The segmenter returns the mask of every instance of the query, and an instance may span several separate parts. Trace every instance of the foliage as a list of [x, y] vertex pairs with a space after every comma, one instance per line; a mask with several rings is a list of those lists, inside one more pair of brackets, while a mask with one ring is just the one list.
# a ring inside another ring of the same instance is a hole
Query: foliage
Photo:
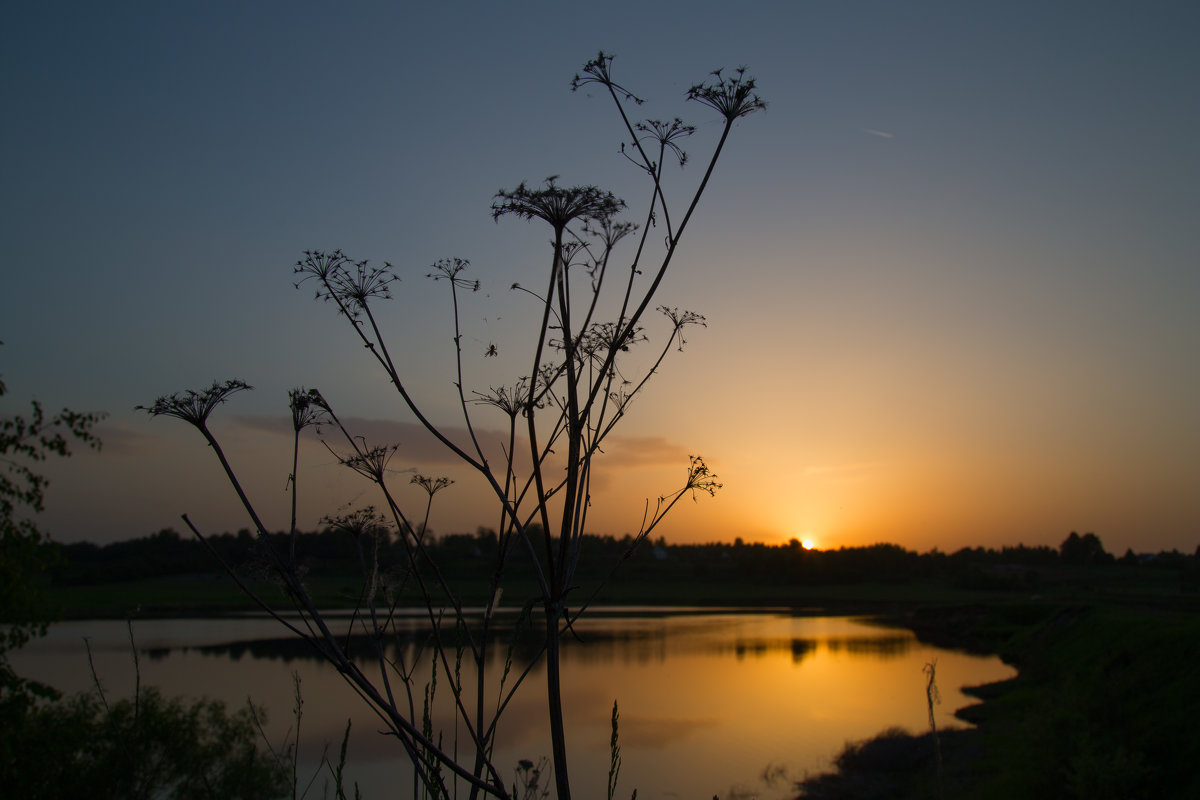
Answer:
[[[1200, 757], [1200, 742], [1193, 733], [1200, 710], [1200, 684], [1194, 680], [1194, 666], [1200, 655], [1200, 615], [1193, 611], [1154, 609], [1141, 602], [1118, 604], [1108, 602], [1085, 606], [975, 606], [957, 611], [972, 618], [943, 644], [950, 646], [984, 638], [1021, 671], [1013, 679], [965, 690], [985, 701], [958, 712], [978, 728], [938, 730], [947, 797], [969, 797], [981, 800], [1077, 800], [1199, 797], [1200, 779], [1194, 767]], [[806, 778], [799, 786], [803, 799], [828, 800], [835, 798], [928, 798], [939, 775], [933, 731], [917, 736], [891, 729], [870, 740], [849, 744], [835, 762], [839, 772]]]
[[1088, 533], [1082, 536], [1072, 531], [1060, 546], [1060, 558], [1063, 563], [1081, 565], [1110, 563], [1114, 560], [1112, 556], [1106, 552], [1100, 539], [1093, 533]]
[[[636, 547], [634, 536], [587, 535], [580, 538], [576, 584], [584, 595], [603, 583], [606, 601], [686, 603], [835, 602], [870, 591], [887, 603], [968, 602], [973, 594], [1073, 596], [1082, 592], [1165, 597], [1195, 592], [1200, 583], [1200, 558], [1172, 551], [1123, 559], [1121, 564], [1063, 565], [1056, 548], [1018, 545], [993, 548], [971, 547], [948, 554], [935, 550], [921, 554], [893, 544], [806, 551], [797, 541], [778, 545], [736, 543], [676, 544], [657, 537], [650, 546]], [[64, 558], [50, 570], [52, 596], [71, 615], [122, 617], [135, 605], [154, 615], [245, 609], [250, 601], [232, 585], [216, 579], [219, 568], [200, 541], [168, 529], [152, 535], [109, 544], [73, 543], [60, 546]], [[261, 579], [264, 542], [279, 553], [293, 550], [306, 585], [321, 606], [353, 605], [361, 586], [361, 569], [351, 533], [331, 526], [317, 532], [272, 533], [258, 538], [247, 530], [204, 537], [214, 552], [255, 586], [278, 595], [272, 583]], [[494, 529], [480, 527], [475, 533], [437, 534], [428, 528], [423, 535], [424, 551], [440, 568], [459, 599], [478, 606], [489, 601], [500, 540]], [[408, 558], [401, 538], [393, 534], [375, 544], [381, 579], [404, 605], [420, 604], [422, 597], [415, 583], [399, 584], [408, 569]], [[537, 590], [533, 566], [521, 559], [509, 559], [505, 596], [524, 597]], [[532, 525], [527, 532], [536, 549], [544, 549], [545, 534]], [[620, 571], [612, 575], [611, 565], [624, 557]], [[703, 597], [696, 594], [697, 584], [706, 587]]]
[[[29, 416], [0, 417], [0, 577], [0, 750], [0, 781], [6, 796], [73, 798], [263, 798], [284, 796], [287, 788], [286, 777], [275, 761], [256, 751], [249, 711], [229, 716], [220, 702], [165, 699], [155, 689], [139, 690], [134, 698], [109, 706], [103, 696], [79, 695], [62, 700], [54, 688], [14, 674], [5, 653], [44, 633], [54, 615], [39, 574], [58, 563], [59, 547], [26, 515], [43, 511], [48, 481], [35, 467], [52, 456], [69, 457], [72, 439], [96, 450], [101, 444], [93, 429], [103, 415], [64, 410], [50, 417], [36, 400]], [[0, 381], [0, 396], [7, 389]]]
[[[572, 80], [572, 90], [591, 86], [612, 101], [625, 129], [621, 153], [650, 180], [640, 225], [618, 219], [627, 204], [599, 186], [561, 186], [553, 176], [537, 187], [523, 182], [494, 196], [491, 215], [547, 225], [551, 235], [545, 278], [540, 287], [511, 286], [531, 302], [532, 335], [526, 348], [490, 345], [484, 356], [511, 365], [512, 382], [473, 390], [467, 383], [473, 362], [464, 355], [464, 308], [482, 283], [466, 276], [471, 264], [461, 257], [438, 260], [425, 275], [448, 288], [458, 411], [467, 434], [459, 438], [434, 422], [416, 399], [398, 347], [387, 342], [380, 316], [401, 275], [391, 264], [354, 260], [341, 251], [307, 250], [293, 268], [297, 287], [308, 285], [348, 323], [354, 339], [387, 378], [409, 415], [488, 486], [496, 499], [496, 541], [487, 570], [489, 585], [481, 621], [464, 612], [464, 602], [445, 565], [437, 560], [427, 525], [434, 495], [449, 487], [448, 479], [418, 476], [427, 501], [416, 509], [402, 505], [388, 474], [398, 445], [368, 442], [347, 429], [326, 392], [300, 388], [289, 395], [294, 435], [291, 476], [292, 517], [287, 542], [278, 547], [207, 422], [216, 408], [249, 386], [239, 379], [161, 397], [142, 410], [190, 423], [211, 448], [251, 520], [266, 566], [279, 582], [299, 623], [256, 594], [257, 602], [329, 660], [377, 712], [409, 756], [425, 793], [447, 797], [465, 782], [473, 798], [481, 792], [507, 798], [510, 789], [491, 757], [499, 717], [538, 659], [545, 661], [553, 777], [559, 800], [569, 800], [571, 792], [562, 706], [559, 642], [605, 580], [584, 594], [578, 586], [594, 478], [606, 441], [669, 354], [683, 347], [685, 330], [705, 323], [701, 314], [656, 304], [656, 297], [736, 122], [766, 107], [743, 68], [727, 76], [718, 69], [685, 96], [721, 118], [720, 133], [697, 185], [678, 193], [663, 176], [666, 163], [686, 163], [683, 143], [696, 129], [679, 121], [631, 121], [628, 112], [645, 102], [613, 79], [612, 57], [601, 52]], [[346, 634], [334, 634], [305, 585], [296, 526], [301, 432], [315, 427], [341, 463], [377, 487], [379, 504], [330, 517], [330, 527], [345, 533], [349, 552], [359, 560], [362, 583], [349, 628], [368, 632], [378, 642], [370, 676], [345, 651]], [[485, 675], [492, 622], [515, 563], [522, 563], [536, 589], [525, 608], [541, 607], [540, 649], [496, 683]], [[678, 487], [646, 502], [641, 525], [626, 549], [605, 564], [607, 576], [628, 559], [680, 499], [715, 493], [721, 484], [701, 457], [691, 455]], [[416, 592], [431, 627], [433, 673], [426, 684], [414, 660], [386, 650], [396, 606], [405, 591]], [[420, 708], [436, 682], [449, 693], [456, 716], [448, 744]], [[484, 416], [498, 414], [505, 429], [498, 448], [483, 435]], [[653, 309], [661, 313], [661, 337], [651, 353], [638, 354], [653, 337]], [[380, 562], [393, 544], [399, 544], [398, 564]]]
[[7, 796], [137, 800], [198, 800], [218, 797], [255, 799], [287, 796], [290, 786], [281, 763], [257, 750], [251, 714], [248, 709], [229, 715], [220, 701], [202, 700], [188, 703], [179, 698], [167, 699], [152, 688], [140, 691], [136, 700], [124, 699], [108, 707], [94, 694], [81, 694], [34, 709], [3, 734], [7, 745], [0, 749], [0, 771]]
[[1017, 633], [1007, 647], [1008, 657], [1018, 665], [1021, 673], [982, 708], [980, 731], [987, 748], [986, 761], [977, 771], [986, 777], [971, 796], [986, 798], [1151, 798], [1200, 796], [1200, 780], [1195, 771], [1200, 745], [1193, 733], [1200, 706], [1200, 686], [1194, 679], [1194, 665], [1200, 656], [1200, 617], [1195, 613], [1152, 609], [1140, 604], [1065, 607], [1041, 623]]
[[[930, 731], [916, 736], [894, 726], [869, 739], [846, 743], [844, 748], [834, 759], [835, 771], [808, 775], [797, 783], [798, 800], [926, 800], [934, 795], [929, 786], [940, 778], [936, 762], [934, 737]], [[960, 756], [962, 751], [972, 746], [972, 731], [951, 729], [940, 733], [941, 741], [952, 758]], [[971, 797], [970, 793], [959, 793], [950, 796]]]
[[[92, 428], [103, 416], [64, 409], [49, 417], [40, 403], [34, 400], [28, 417], [17, 415], [0, 417], [0, 593], [0, 724], [21, 710], [37, 696], [53, 696], [54, 692], [44, 685], [15, 675], [6, 657], [8, 651], [23, 646], [32, 637], [43, 635], [53, 615], [38, 576], [56, 561], [56, 553], [47, 536], [28, 515], [43, 511], [48, 479], [36, 470], [36, 465], [53, 456], [68, 457], [72, 439], [96, 450], [101, 445]], [[0, 397], [6, 393], [6, 385], [0, 380]]]

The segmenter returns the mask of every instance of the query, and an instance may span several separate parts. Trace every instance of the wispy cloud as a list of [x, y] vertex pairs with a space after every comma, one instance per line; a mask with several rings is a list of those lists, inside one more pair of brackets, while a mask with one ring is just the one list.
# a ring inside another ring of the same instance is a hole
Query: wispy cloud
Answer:
[[[142, 454], [149, 451], [154, 445], [157, 440], [154, 434], [159, 432], [148, 433], [144, 430], [140, 430], [128, 424], [110, 420], [102, 423], [95, 428], [95, 432], [101, 441], [102, 451], [106, 454], [119, 454], [123, 455]], [[82, 454], [89, 452], [86, 447], [76, 446], [72, 452]]]
[[[386, 445], [399, 445], [403, 459], [423, 464], [440, 465], [461, 463], [454, 454], [418, 423], [354, 417], [347, 417], [342, 420], [351, 435], [363, 438], [369, 446]], [[241, 415], [235, 418], [242, 425], [250, 429], [270, 434], [291, 437], [292, 425], [290, 417], [275, 416]], [[470, 453], [473, 449], [468, 432], [460, 427], [448, 426], [442, 432]], [[344, 449], [345, 442], [340, 433], [331, 425], [320, 426], [322, 437], [338, 450]], [[504, 441], [504, 435], [500, 431], [478, 430], [477, 434], [486, 446]]]
[[[399, 471], [442, 469], [463, 465], [456, 456], [418, 423], [379, 419], [348, 417], [342, 421], [353, 436], [362, 436], [369, 446], [400, 444], [394, 463]], [[599, 491], [610, 485], [613, 476], [622, 470], [668, 466], [678, 466], [681, 476], [688, 465], [688, 450], [685, 446], [662, 437], [614, 436], [608, 438], [596, 464], [599, 471], [592, 476], [592, 488]], [[293, 434], [290, 417], [251, 415], [233, 417], [239, 425], [250, 431], [290, 439]], [[508, 441], [506, 432], [500, 430], [476, 428], [476, 435], [495, 468], [501, 468]], [[449, 438], [473, 456], [475, 451], [469, 433], [462, 427], [448, 426], [442, 430]], [[530, 463], [527, 439], [517, 436], [515, 469], [521, 474], [528, 474]], [[333, 426], [320, 426], [322, 437], [339, 453], [347, 450], [344, 440]], [[547, 460], [549, 474], [563, 468], [561, 454], [551, 454]]]
[[605, 466], [628, 468], [639, 467], [653, 467], [677, 464], [687, 466], [688, 449], [684, 446], [661, 437], [613, 436], [609, 440], [609, 446], [605, 447], [606, 454], [599, 463]]
[[894, 134], [890, 132], [883, 131], [874, 129], [863, 129], [863, 132], [867, 133], [871, 135], [883, 138], [893, 138]]

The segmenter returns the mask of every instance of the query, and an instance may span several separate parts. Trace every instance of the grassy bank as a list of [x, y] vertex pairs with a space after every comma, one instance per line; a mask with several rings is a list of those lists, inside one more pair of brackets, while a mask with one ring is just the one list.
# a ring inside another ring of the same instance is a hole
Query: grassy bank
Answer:
[[872, 741], [850, 745], [837, 762], [841, 772], [809, 780], [803, 796], [813, 800], [960, 797], [1001, 800], [1012, 798], [1200, 798], [1200, 740], [1193, 735], [1200, 710], [1200, 689], [1193, 672], [1200, 650], [1200, 614], [1162, 606], [1105, 602], [1079, 605], [1033, 605], [936, 611], [917, 615], [916, 624], [945, 638], [964, 634], [973, 645], [988, 642], [1021, 670], [1014, 680], [975, 689], [984, 704], [967, 709], [963, 717], [979, 726], [976, 730], [941, 733], [943, 764], [940, 780], [931, 736], [915, 737], [889, 730]]
[[[731, 579], [698, 585], [695, 580], [638, 578], [615, 579], [597, 595], [596, 602], [607, 605], [767, 606], [817, 610], [832, 613], [890, 614], [900, 616], [917, 608], [974, 605], [1005, 606], [1026, 602], [1028, 595], [1010, 592], [962, 589], [933, 580], [902, 583], [788, 584]], [[209, 616], [258, 610], [258, 606], [225, 574], [216, 572], [142, 578], [99, 583], [47, 586], [47, 594], [66, 619], [182, 616], [186, 617]], [[319, 607], [332, 609], [351, 607], [357, 602], [362, 580], [355, 574], [334, 572], [309, 576], [304, 583]], [[461, 581], [455, 589], [465, 605], [482, 605], [488, 598], [488, 583], [481, 578]], [[510, 581], [502, 599], [516, 608], [536, 593], [536, 585], [531, 581]], [[255, 592], [275, 605], [287, 605], [282, 592], [270, 581], [248, 581]], [[421, 605], [420, 595], [410, 588], [400, 594], [399, 605]], [[580, 598], [589, 596], [591, 587], [584, 585], [577, 591]]]
[[[1004, 636], [1033, 621], [1027, 610], [1034, 607], [1115, 602], [1200, 610], [1200, 593], [1188, 591], [1178, 571], [1099, 567], [1044, 567], [1034, 573], [1036, 590], [1024, 585], [1032, 581], [963, 581], [960, 576], [935, 576], [886, 581], [865, 579], [840, 581], [767, 578], [731, 569], [723, 573], [700, 575], [671, 564], [647, 563], [618, 573], [595, 598], [602, 604], [779, 606], [817, 609], [833, 613], [905, 614], [919, 608], [969, 607], [1026, 608], [1011, 618], [998, 614], [990, 623], [1004, 629], [990, 632], [977, 620], [968, 620], [971, 630], [951, 626], [948, 618], [926, 632], [931, 638], [941, 630], [960, 646], [969, 637], [984, 637], [979, 645], [993, 649], [1006, 643]], [[216, 571], [104, 579], [99, 568], [85, 581], [50, 581], [45, 590], [65, 618], [99, 618], [199, 616], [250, 611], [258, 608], [224, 572]], [[362, 585], [361, 576], [351, 569], [329, 568], [311, 571], [304, 582], [319, 607], [343, 608], [355, 605]], [[482, 605], [489, 597], [488, 574], [469, 561], [453, 571], [455, 593], [466, 605]], [[537, 592], [533, 577], [518, 575], [507, 581], [503, 601], [518, 607]], [[286, 600], [272, 582], [244, 577], [259, 595], [275, 604]], [[579, 600], [592, 596], [600, 578], [584, 579], [572, 595]], [[419, 605], [422, 599], [411, 583], [398, 596], [401, 605]]]

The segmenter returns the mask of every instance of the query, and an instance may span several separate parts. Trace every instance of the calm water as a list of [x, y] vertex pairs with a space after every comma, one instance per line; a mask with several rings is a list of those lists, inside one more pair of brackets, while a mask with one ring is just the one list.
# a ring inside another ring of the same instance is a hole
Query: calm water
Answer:
[[[623, 767], [617, 796], [628, 797], [636, 787], [639, 798], [790, 797], [792, 782], [807, 773], [824, 770], [846, 741], [865, 738], [894, 725], [919, 733], [927, 727], [923, 666], [935, 658], [942, 703], [938, 708], [938, 727], [959, 725], [952, 712], [972, 701], [958, 691], [962, 687], [1011, 677], [1015, 672], [997, 659], [952, 652], [919, 643], [910, 632], [845, 617], [793, 616], [787, 613], [696, 612], [684, 609], [650, 615], [638, 609], [610, 610], [576, 625], [584, 643], [571, 642], [564, 651], [564, 690], [573, 783], [581, 797], [604, 797], [609, 759], [610, 715], [614, 699], [619, 702]], [[278, 640], [285, 634], [272, 620], [248, 619], [139, 621], [134, 624], [143, 684], [159, 686], [166, 694], [216, 697], [238, 708], [249, 698], [270, 711], [268, 733], [278, 744], [293, 726], [291, 671], [300, 673], [304, 703], [301, 735], [302, 777], [312, 776], [326, 742], [335, 755], [349, 715], [354, 721], [350, 743], [351, 773], [368, 799], [411, 796], [411, 786], [395, 741], [377, 734], [378, 724], [331, 668]], [[13, 658], [19, 673], [41, 678], [68, 692], [92, 689], [83, 637], [88, 637], [102, 684], [110, 694], [132, 695], [135, 676], [125, 622], [63, 622]], [[497, 764], [509, 765], [550, 755], [545, 738], [544, 677], [536, 671], [502, 719]]]

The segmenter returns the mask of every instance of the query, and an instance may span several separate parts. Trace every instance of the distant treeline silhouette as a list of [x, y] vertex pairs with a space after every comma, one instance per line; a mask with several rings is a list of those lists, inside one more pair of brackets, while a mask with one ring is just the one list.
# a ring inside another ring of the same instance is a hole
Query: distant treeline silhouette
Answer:
[[[1183, 571], [1189, 579], [1200, 574], [1200, 547], [1190, 555], [1177, 550], [1140, 554], [1128, 550], [1120, 559], [1107, 552], [1097, 535], [1072, 533], [1058, 547], [1017, 545], [998, 548], [968, 547], [949, 554], [935, 549], [922, 554], [891, 543], [823, 550], [805, 550], [796, 538], [784, 544], [748, 543], [739, 538], [732, 543], [670, 544], [663, 538], [637, 546], [615, 582], [737, 580], [783, 584], [797, 583], [834, 584], [865, 582], [900, 583], [926, 579], [945, 579], [964, 589], [1037, 589], [1045, 568], [1113, 565]], [[219, 571], [218, 562], [200, 541], [168, 528], [149, 536], [102, 545], [86, 542], [61, 545], [61, 559], [51, 573], [57, 585], [74, 585]], [[474, 534], [427, 535], [431, 553], [446, 570], [460, 579], [486, 578], [499, 541], [494, 531], [481, 528]], [[359, 558], [347, 531], [331, 528], [296, 535], [296, 558], [310, 573], [357, 574]], [[262, 561], [262, 544], [246, 529], [207, 538], [221, 560], [253, 572], [255, 564]], [[583, 538], [584, 564], [613, 564], [634, 545], [633, 537], [589, 535]], [[408, 569], [405, 553], [392, 533], [379, 541], [381, 568]], [[286, 533], [272, 534], [269, 544], [284, 553], [290, 547]], [[513, 576], [521, 577], [520, 557], [513, 560]], [[598, 572], [581, 578], [598, 580], [605, 576]]]

